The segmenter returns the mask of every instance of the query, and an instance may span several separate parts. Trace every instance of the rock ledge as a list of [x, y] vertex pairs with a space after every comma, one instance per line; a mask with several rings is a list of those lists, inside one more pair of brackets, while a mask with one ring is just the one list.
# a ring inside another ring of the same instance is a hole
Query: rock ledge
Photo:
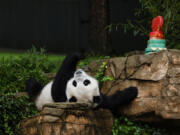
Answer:
[[113, 94], [115, 91], [124, 89], [124, 88], [132, 86], [137, 86], [139, 90], [138, 98], [135, 99], [130, 105], [123, 108], [119, 109], [119, 113], [123, 113], [127, 115], [135, 117], [138, 116], [140, 117], [147, 114], [153, 114], [154, 120], [158, 120], [156, 118], [180, 120], [180, 50], [170, 50], [148, 55], [135, 55], [127, 57], [122, 57], [112, 58], [107, 61], [107, 68], [104, 75], [114, 77], [114, 81], [104, 83], [102, 88], [102, 92], [109, 95]]
[[99, 110], [92, 110], [87, 104], [69, 103], [56, 103], [54, 104], [48, 104], [44, 106], [42, 111], [37, 115], [33, 117], [22, 120], [20, 124], [22, 131], [22, 135], [77, 135], [96, 135], [94, 134], [102, 135], [106, 134], [107, 135], [111, 135], [112, 133], [113, 117], [110, 111], [101, 109]]

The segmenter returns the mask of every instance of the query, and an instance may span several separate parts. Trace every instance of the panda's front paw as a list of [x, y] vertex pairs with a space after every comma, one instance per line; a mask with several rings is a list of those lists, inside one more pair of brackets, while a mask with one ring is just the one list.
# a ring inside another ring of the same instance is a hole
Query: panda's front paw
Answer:
[[117, 91], [117, 95], [119, 95], [119, 97], [122, 101], [123, 98], [123, 102], [131, 101], [135, 99], [138, 95], [138, 91], [137, 87], [129, 87], [121, 91]]
[[132, 98], [136, 98], [138, 95], [138, 91], [137, 87], [130, 87], [127, 89], [129, 92], [129, 96], [130, 94]]
[[76, 97], [72, 96], [69, 100], [69, 102], [77, 102], [77, 101]]

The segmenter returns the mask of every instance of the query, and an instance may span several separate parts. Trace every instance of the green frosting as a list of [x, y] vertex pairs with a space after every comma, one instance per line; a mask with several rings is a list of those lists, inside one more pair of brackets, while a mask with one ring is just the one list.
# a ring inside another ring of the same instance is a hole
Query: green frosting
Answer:
[[156, 43], [165, 44], [167, 42], [163, 39], [150, 39], [149, 41], [148, 39], [148, 44], [150, 44], [153, 43], [151, 44]]
[[148, 44], [146, 49], [145, 50], [145, 54], [149, 54], [154, 52], [158, 52], [164, 50], [166, 50], [166, 45], [165, 47], [166, 41], [163, 39], [150, 39], [149, 41], [148, 39]]

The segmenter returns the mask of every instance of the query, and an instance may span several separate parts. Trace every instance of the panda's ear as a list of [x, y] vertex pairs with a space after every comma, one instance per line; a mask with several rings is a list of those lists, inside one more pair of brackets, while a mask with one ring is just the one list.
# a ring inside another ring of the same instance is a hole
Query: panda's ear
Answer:
[[69, 100], [69, 102], [77, 102], [77, 100], [75, 96], [72, 96]]

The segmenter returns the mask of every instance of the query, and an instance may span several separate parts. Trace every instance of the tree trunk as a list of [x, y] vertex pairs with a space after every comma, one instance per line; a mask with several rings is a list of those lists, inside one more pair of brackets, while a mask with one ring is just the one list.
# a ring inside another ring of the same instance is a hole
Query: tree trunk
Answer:
[[110, 52], [110, 42], [108, 34], [108, 30], [106, 28], [109, 22], [108, 21], [109, 17], [108, 16], [108, 9], [109, 3], [108, 5], [108, 0], [89, 0], [89, 20], [89, 46], [90, 50], [97, 54], [108, 54], [106, 53]]

